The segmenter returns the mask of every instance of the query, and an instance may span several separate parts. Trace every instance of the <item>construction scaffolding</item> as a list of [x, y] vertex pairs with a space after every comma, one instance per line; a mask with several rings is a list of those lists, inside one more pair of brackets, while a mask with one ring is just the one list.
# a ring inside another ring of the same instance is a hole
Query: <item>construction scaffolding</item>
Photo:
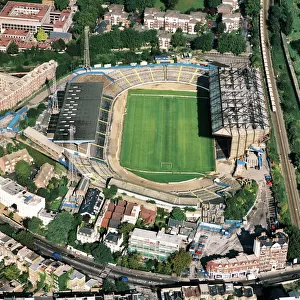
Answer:
[[210, 89], [211, 119], [213, 135], [220, 137], [226, 137], [230, 140], [230, 148], [228, 152], [229, 159], [235, 158], [244, 154], [246, 148], [253, 143], [257, 142], [267, 134], [269, 133], [269, 123], [267, 109], [260, 72], [256, 69], [246, 67], [244, 68], [216, 68], [210, 72], [210, 79], [209, 77]]

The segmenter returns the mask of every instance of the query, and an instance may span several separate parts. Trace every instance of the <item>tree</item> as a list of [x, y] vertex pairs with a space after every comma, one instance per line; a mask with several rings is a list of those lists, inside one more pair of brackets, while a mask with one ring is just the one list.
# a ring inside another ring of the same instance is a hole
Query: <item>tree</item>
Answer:
[[222, 1], [220, 0], [205, 0], [204, 3], [205, 7], [208, 8], [217, 8], [217, 6], [221, 4]]
[[186, 220], [186, 216], [183, 210], [178, 207], [174, 207], [171, 213], [171, 218], [175, 219], [176, 220], [182, 221]]
[[4, 153], [4, 149], [1, 145], [0, 148], [0, 157], [4, 156], [5, 152]]
[[6, 150], [8, 154], [12, 154], [10, 153], [14, 152], [14, 145], [12, 143], [8, 143], [6, 146]]
[[260, 0], [246, 0], [244, 1], [245, 7], [245, 11], [247, 15], [253, 16], [257, 16], [260, 12], [261, 7], [260, 2]]
[[34, 240], [35, 240], [34, 236], [31, 232], [23, 230], [21, 230], [16, 234], [15, 238], [17, 241], [31, 249], [35, 249]]
[[179, 0], [165, 0], [161, 1], [163, 2], [167, 10], [168, 9], [174, 9], [177, 4], [178, 4]]
[[14, 42], [12, 42], [8, 45], [7, 49], [7, 53], [10, 54], [18, 54], [19, 50], [19, 49], [18, 45]]
[[115, 287], [116, 291], [121, 292], [129, 291], [130, 287], [129, 287], [128, 283], [120, 279], [116, 280], [115, 281]]
[[20, 274], [20, 272], [16, 264], [10, 264], [12, 265], [5, 266], [1, 271], [1, 275], [6, 278], [6, 279], [10, 281], [13, 280], [17, 280], [19, 278]]
[[67, 8], [69, 4], [69, 0], [55, 0], [55, 2], [54, 0], [55, 8], [61, 11]]
[[100, 263], [101, 264], [106, 264], [113, 261], [113, 257], [111, 252], [110, 249], [105, 244], [101, 243], [95, 243], [96, 247], [93, 248], [91, 252], [96, 262]]
[[153, 0], [125, 0], [125, 7], [127, 11], [131, 12], [131, 11], [133, 12], [137, 10], [140, 12], [141, 12], [147, 7], [152, 7], [155, 5], [155, 1]]
[[57, 52], [65, 50], [66, 46], [66, 45], [63, 39], [59, 38], [61, 39], [58, 39], [51, 43], [53, 44], [51, 45], [53, 50], [57, 51]]
[[128, 267], [132, 269], [137, 269], [139, 268], [141, 264], [142, 258], [141, 254], [137, 253], [130, 253], [128, 256]]
[[175, 33], [172, 35], [171, 39], [171, 43], [173, 47], [184, 46], [186, 45], [186, 39], [184, 35], [183, 34], [181, 29], [177, 29]]
[[210, 32], [205, 34], [204, 34], [201, 36], [196, 38], [192, 41], [191, 45], [193, 49], [200, 49], [203, 51], [208, 51], [212, 50], [213, 46], [214, 37], [212, 33]]
[[103, 281], [102, 286], [102, 290], [105, 292], [114, 292], [116, 290], [116, 286], [115, 286], [114, 282], [106, 278]]
[[289, 237], [289, 241], [288, 254], [287, 258], [290, 260], [297, 258], [299, 262], [300, 258], [300, 250], [299, 246], [300, 240], [300, 229], [293, 225], [289, 225], [285, 230]]
[[47, 37], [47, 35], [45, 31], [41, 28], [39, 28], [37, 35], [37, 41], [41, 42], [42, 41], [46, 41]]
[[225, 33], [224, 32], [226, 28], [226, 26], [223, 22], [219, 22], [217, 25], [216, 32], [219, 34]]
[[28, 220], [28, 230], [32, 232], [37, 234], [42, 235], [44, 234], [43, 225], [43, 221], [36, 217], [34, 217]]
[[18, 183], [19, 181], [22, 185], [23, 184], [27, 181], [31, 174], [30, 165], [26, 161], [22, 160], [20, 160], [15, 166], [15, 172], [17, 177]]
[[46, 238], [50, 241], [54, 243], [61, 244], [67, 244], [69, 231], [74, 227], [74, 216], [68, 212], [66, 211], [61, 211], [63, 212], [58, 213], [54, 220], [53, 220], [49, 223]]
[[218, 40], [218, 48], [217, 48], [220, 53], [231, 52], [235, 54], [235, 55], [239, 55], [240, 54], [246, 50], [246, 43], [244, 38], [242, 35], [238, 34], [234, 31], [230, 33], [225, 33], [220, 36]]
[[103, 188], [103, 193], [105, 197], [105, 199], [110, 199], [114, 197], [117, 193], [118, 189], [115, 185], [111, 185], [110, 188]]
[[189, 266], [192, 260], [192, 259], [191, 255], [182, 248], [178, 251], [174, 252], [169, 259], [170, 262], [172, 267], [173, 272], [174, 272], [178, 275], [180, 275], [184, 270], [186, 268]]

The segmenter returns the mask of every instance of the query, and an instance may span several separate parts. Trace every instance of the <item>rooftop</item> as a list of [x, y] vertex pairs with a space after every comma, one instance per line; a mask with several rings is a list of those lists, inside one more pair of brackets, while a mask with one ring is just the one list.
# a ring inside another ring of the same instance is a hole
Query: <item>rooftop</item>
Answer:
[[[68, 142], [94, 142], [96, 139], [96, 133], [98, 126], [98, 121], [99, 119], [101, 99], [103, 90], [103, 83], [99, 82], [78, 82], [74, 83], [68, 83], [67, 86], [62, 107], [59, 114], [54, 135], [54, 141], [57, 142], [61, 141]], [[71, 125], [75, 126], [76, 128], [73, 141], [70, 141], [70, 135], [69, 130]]]
[[8, 1], [0, 13], [0, 19], [3, 18], [14, 18], [23, 19], [41, 22], [49, 10], [50, 13], [51, 6], [40, 4], [36, 4], [24, 2], [18, 2]]
[[94, 232], [94, 228], [87, 227], [83, 226], [84, 227], [80, 227], [78, 231], [78, 234], [86, 236], [92, 236], [93, 232]]
[[79, 210], [79, 214], [88, 214], [93, 215], [95, 214], [95, 210], [100, 204], [102, 200], [100, 197], [100, 192], [98, 189], [94, 188], [89, 188], [87, 192]]

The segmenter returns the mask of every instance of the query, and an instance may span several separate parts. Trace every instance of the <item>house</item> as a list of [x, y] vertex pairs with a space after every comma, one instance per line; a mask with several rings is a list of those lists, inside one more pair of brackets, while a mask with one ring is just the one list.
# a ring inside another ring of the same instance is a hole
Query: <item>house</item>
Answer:
[[142, 206], [141, 209], [140, 213], [139, 218], [143, 219], [145, 225], [153, 226], [152, 225], [154, 224], [156, 216], [156, 211], [148, 209]]
[[227, 4], [221, 3], [217, 8], [218, 13], [221, 14], [231, 14], [233, 10], [233, 7], [229, 4]]
[[28, 276], [28, 278], [33, 285], [34, 286], [36, 286], [37, 282], [40, 281], [40, 276], [43, 275], [45, 268], [43, 261], [46, 259], [40, 256], [28, 267], [29, 278]]
[[143, 257], [161, 260], [167, 259], [173, 252], [177, 251], [181, 248], [184, 248], [185, 246], [181, 237], [173, 235], [168, 234], [167, 235], [163, 229], [157, 232], [135, 228], [130, 234], [128, 252], [135, 252], [141, 253]]
[[234, 9], [232, 10], [237, 10], [239, 8], [238, 5], [238, 0], [222, 0], [223, 5], [224, 4], [231, 5], [231, 7]]
[[96, 292], [100, 290], [101, 285], [99, 281], [94, 279], [92, 279], [88, 280], [85, 284], [85, 285], [84, 289], [88, 291]]
[[121, 251], [121, 246], [123, 242], [123, 234], [122, 234], [117, 230], [113, 229], [109, 229], [103, 241], [106, 246], [109, 247], [112, 253], [114, 252]]
[[181, 221], [170, 218], [168, 222], [168, 227], [172, 229], [171, 230], [170, 234], [180, 236], [181, 238], [189, 243], [193, 241], [195, 236], [196, 231], [198, 226], [197, 223], [184, 221]]
[[45, 208], [45, 200], [44, 198], [31, 193], [27, 191], [27, 189], [21, 186], [15, 182], [8, 178], [4, 178], [0, 176], [0, 202], [5, 206], [14, 208], [21, 217], [26, 218], [26, 217], [31, 218], [35, 216], [37, 217], [40, 210]]
[[44, 163], [41, 167], [36, 176], [34, 180], [34, 182], [37, 187], [38, 188], [42, 188], [46, 187], [53, 176], [54, 174], [54, 166], [49, 164], [50, 163]]
[[23, 248], [23, 247], [20, 243], [16, 241], [12, 238], [1, 232], [0, 233], [0, 256], [4, 263], [4, 265], [9, 265], [15, 263], [17, 259], [16, 254], [19, 250]]
[[71, 274], [69, 275], [69, 279], [67, 285], [68, 288], [73, 291], [80, 291], [84, 290], [85, 286], [85, 284], [86, 276], [80, 272], [76, 270], [73, 270]]
[[125, 210], [123, 215], [122, 222], [127, 222], [133, 224], [134, 226], [139, 216], [140, 210], [140, 205], [131, 203], [128, 203]]
[[88, 227], [83, 226], [83, 227], [78, 228], [77, 233], [77, 240], [84, 244], [85, 243], [92, 243], [99, 240], [100, 235], [95, 227], [94, 228]]
[[64, 264], [61, 264], [53, 273], [53, 285], [56, 290], [61, 290], [60, 286], [62, 281], [66, 282], [67, 284], [68, 280], [68, 276], [69, 278], [71, 271], [72, 273], [72, 267], [68, 265]]
[[3, 173], [11, 173], [15, 171], [15, 166], [19, 161], [23, 160], [30, 164], [33, 162], [33, 159], [29, 154], [27, 150], [28, 149], [22, 149], [20, 150], [19, 150], [10, 154], [8, 154], [0, 158], [0, 169], [1, 169]]
[[27, 265], [31, 265], [37, 261], [40, 260], [41, 256], [40, 256], [25, 246], [19, 250], [16, 255], [17, 257], [17, 266], [20, 271], [27, 271]]
[[8, 282], [6, 280], [3, 285], [2, 283], [0, 286], [0, 292], [3, 293], [15, 293], [19, 292], [19, 293], [23, 292], [23, 284], [22, 284], [16, 280], [12, 280]]
[[124, 11], [124, 5], [114, 4], [113, 4], [108, 7], [108, 13], [107, 11], [104, 15], [104, 20], [110, 21], [109, 22], [109, 24], [112, 25], [117, 25], [121, 24], [123, 26], [128, 23], [128, 18], [129, 14]]
[[40, 210], [38, 214], [38, 218], [41, 220], [42, 220], [44, 226], [47, 226], [56, 216], [57, 214], [58, 213], [53, 211], [47, 210], [43, 208], [43, 209]]
[[79, 215], [80, 213], [83, 217], [85, 215], [89, 215], [91, 219], [95, 219], [99, 212], [103, 203], [104, 196], [102, 192], [95, 188], [88, 188], [88, 189], [83, 201], [79, 210]]
[[228, 32], [230, 32], [234, 30], [238, 30], [240, 27], [241, 18], [241, 14], [240, 13], [236, 13], [232, 14], [231, 13], [227, 14], [224, 13], [222, 16], [222, 21], [225, 25], [226, 27], [225, 31]]

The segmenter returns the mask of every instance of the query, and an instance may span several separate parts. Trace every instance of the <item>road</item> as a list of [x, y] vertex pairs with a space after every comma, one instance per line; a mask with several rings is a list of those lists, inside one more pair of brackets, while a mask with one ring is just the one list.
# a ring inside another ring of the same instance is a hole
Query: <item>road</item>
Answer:
[[[275, 100], [276, 106], [276, 113], [271, 113], [275, 136], [276, 137], [278, 152], [280, 156], [282, 174], [283, 176], [286, 189], [286, 193], [291, 216], [292, 223], [298, 227], [300, 227], [300, 208], [299, 193], [297, 189], [296, 176], [293, 164], [290, 162], [289, 155], [290, 151], [288, 139], [282, 112], [280, 104], [280, 100], [276, 84], [272, 63], [270, 49], [266, 46], [266, 55], [265, 66], [269, 69], [272, 88]], [[269, 45], [268, 39], [267, 20], [267, 14], [269, 6], [269, 0], [263, 0], [263, 10], [264, 16], [263, 29], [265, 34], [266, 40], [260, 42]]]

